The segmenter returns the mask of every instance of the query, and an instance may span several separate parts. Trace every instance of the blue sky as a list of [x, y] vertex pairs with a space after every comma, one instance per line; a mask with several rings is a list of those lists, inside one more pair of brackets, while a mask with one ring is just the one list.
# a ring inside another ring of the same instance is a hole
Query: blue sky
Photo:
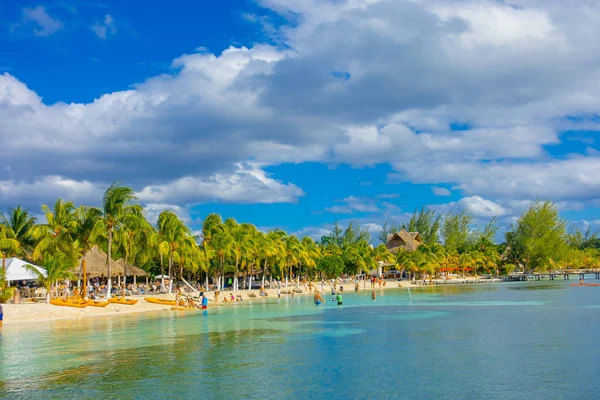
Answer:
[[504, 228], [514, 221], [530, 201], [538, 197], [556, 200], [564, 217], [580, 226], [600, 227], [600, 160], [598, 149], [600, 90], [597, 77], [600, 57], [593, 35], [600, 32], [600, 7], [594, 2], [584, 8], [557, 1], [433, 1], [419, 3], [387, 0], [235, 0], [224, 2], [181, 1], [174, 8], [157, 1], [47, 1], [0, 2], [0, 135], [3, 151], [0, 176], [0, 209], [22, 204], [37, 213], [40, 205], [61, 197], [88, 204], [98, 204], [104, 189], [115, 179], [134, 188], [151, 219], [164, 209], [173, 209], [197, 230], [204, 216], [213, 211], [267, 229], [275, 227], [317, 238], [328, 232], [334, 220], [356, 220], [375, 234], [385, 221], [404, 222], [416, 207], [427, 206], [443, 212], [467, 210], [482, 224], [496, 215]]

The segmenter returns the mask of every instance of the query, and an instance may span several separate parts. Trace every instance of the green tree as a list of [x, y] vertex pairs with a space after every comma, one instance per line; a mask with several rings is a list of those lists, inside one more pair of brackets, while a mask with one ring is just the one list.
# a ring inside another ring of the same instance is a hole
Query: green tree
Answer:
[[448, 251], [457, 251], [461, 253], [467, 250], [470, 244], [471, 232], [470, 226], [473, 221], [473, 217], [468, 212], [463, 211], [459, 213], [450, 213], [445, 216], [442, 226], [442, 236], [444, 241], [444, 245]]
[[13, 209], [10, 209], [7, 215], [0, 213], [0, 224], [5, 226], [7, 230], [6, 236], [16, 239], [20, 244], [20, 252], [27, 258], [31, 257], [31, 254], [33, 250], [34, 241], [31, 234], [31, 230], [35, 224], [35, 218], [30, 215], [28, 210], [23, 209], [20, 205]]
[[328, 255], [323, 257], [317, 261], [319, 271], [320, 271], [328, 278], [332, 278], [340, 276], [344, 270], [344, 261], [342, 257], [338, 255]]
[[36, 276], [37, 276], [39, 284], [46, 289], [47, 293], [46, 297], [47, 303], [49, 303], [52, 289], [55, 283], [62, 280], [71, 280], [76, 278], [72, 271], [74, 265], [71, 260], [63, 256], [58, 256], [46, 255], [42, 263], [42, 264], [46, 271], [41, 271], [31, 265], [26, 265], [25, 268]]
[[143, 210], [139, 204], [132, 204], [136, 198], [132, 189], [128, 187], [124, 187], [115, 182], [108, 188], [104, 194], [98, 222], [99, 226], [105, 231], [108, 245], [107, 256], [107, 300], [111, 295], [111, 274], [112, 252], [112, 246], [115, 233], [119, 231], [125, 222], [130, 219], [143, 218]]
[[537, 200], [530, 205], [528, 209], [523, 212], [517, 222], [506, 236], [507, 243], [510, 247], [515, 258], [522, 262], [526, 270], [544, 270], [549, 266], [549, 260], [558, 261], [565, 257], [568, 248], [565, 222], [559, 215], [557, 207], [550, 201]]
[[34, 261], [44, 259], [46, 254], [50, 254], [56, 256], [60, 255], [67, 257], [73, 261], [77, 260], [77, 246], [75, 242], [75, 233], [77, 229], [77, 223], [75, 213], [76, 208], [72, 202], [58, 199], [52, 209], [46, 205], [42, 205], [42, 211], [45, 213], [46, 223], [37, 224], [32, 229], [32, 236], [36, 243], [32, 257]]

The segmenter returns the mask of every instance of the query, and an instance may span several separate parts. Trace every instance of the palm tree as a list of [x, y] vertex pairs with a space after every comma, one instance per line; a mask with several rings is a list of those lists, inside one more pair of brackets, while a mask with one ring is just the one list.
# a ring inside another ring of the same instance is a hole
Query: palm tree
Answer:
[[86, 255], [96, 243], [96, 240], [99, 235], [103, 234], [101, 227], [98, 223], [100, 215], [100, 210], [94, 207], [80, 206], [75, 212], [76, 229], [75, 230], [76, 244], [80, 258], [81, 256], [81, 272], [83, 281], [82, 292], [82, 297], [85, 297], [87, 293], [86, 288], [87, 284], [86, 267]]
[[232, 242], [232, 251], [235, 258], [235, 272], [233, 285], [234, 285], [233, 291], [238, 291], [238, 276], [240, 263], [251, 251], [254, 244], [251, 237], [252, 233], [252, 226], [249, 224], [239, 224], [233, 219], [229, 218], [224, 223], [225, 227], [229, 232]]
[[4, 302], [11, 298], [14, 292], [14, 288], [7, 287], [6, 276], [6, 257], [8, 253], [16, 253], [20, 247], [20, 242], [12, 237], [13, 231], [4, 225], [0, 225], [0, 251], [2, 258], [2, 268], [0, 274], [0, 302]]
[[36, 275], [40, 284], [46, 289], [47, 293], [46, 298], [48, 304], [50, 300], [50, 295], [53, 285], [60, 280], [67, 280], [76, 278], [72, 271], [73, 266], [72, 262], [63, 256], [57, 256], [47, 255], [42, 264], [45, 269], [45, 274], [33, 266], [31, 265], [26, 265], [25, 268]]
[[41, 206], [46, 218], [46, 223], [35, 225], [32, 229], [32, 238], [37, 241], [32, 256], [33, 260], [40, 260], [45, 257], [44, 253], [48, 252], [54, 255], [62, 254], [74, 260], [77, 258], [77, 247], [74, 242], [77, 228], [77, 223], [75, 215], [75, 205], [71, 202], [58, 199], [52, 209], [46, 205]]
[[115, 181], [106, 191], [103, 197], [102, 206], [98, 223], [106, 233], [108, 243], [107, 258], [107, 300], [111, 295], [111, 272], [112, 252], [113, 236], [123, 225], [129, 219], [142, 218], [143, 211], [140, 205], [132, 203], [136, 198], [131, 188], [121, 186]]
[[0, 224], [6, 227], [8, 231], [7, 236], [12, 237], [20, 243], [20, 251], [28, 258], [31, 254], [32, 248], [34, 243], [31, 234], [31, 230], [35, 223], [35, 218], [31, 216], [27, 210], [24, 210], [20, 205], [14, 209], [10, 209], [8, 215], [0, 214]]
[[154, 233], [153, 228], [145, 218], [128, 218], [120, 229], [116, 238], [120, 252], [124, 255], [124, 283], [126, 283], [127, 271], [128, 264], [135, 265], [137, 255], [142, 249], [150, 246], [150, 239]]
[[171, 278], [169, 288], [169, 294], [172, 291], [173, 265], [175, 258], [179, 258], [181, 255], [178, 251], [182, 246], [191, 245], [193, 241], [191, 231], [179, 218], [175, 213], [169, 210], [162, 211], [158, 218], [157, 228], [158, 232], [153, 236], [152, 241], [159, 249], [160, 253], [167, 256], [168, 264], [168, 276]]
[[290, 281], [292, 278], [292, 266], [297, 263], [301, 255], [301, 245], [299, 239], [295, 235], [291, 235], [284, 238], [285, 250], [285, 258], [286, 266], [289, 272], [288, 276], [286, 278], [286, 289], [288, 284], [288, 277]]

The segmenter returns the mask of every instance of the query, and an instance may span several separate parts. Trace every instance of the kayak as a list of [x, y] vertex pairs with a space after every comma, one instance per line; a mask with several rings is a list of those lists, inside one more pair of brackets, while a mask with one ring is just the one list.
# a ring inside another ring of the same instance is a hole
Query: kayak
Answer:
[[133, 305], [137, 303], [138, 301], [137, 299], [133, 299], [117, 298], [112, 298], [108, 300], [111, 303], [129, 305]]
[[191, 311], [195, 310], [198, 311], [199, 309], [194, 307], [190, 307], [180, 306], [179, 308], [175, 307], [171, 307], [171, 310], [182, 311]]
[[88, 300], [87, 303], [88, 306], [97, 307], [105, 307], [109, 304], [111, 304], [107, 301], [102, 302], [100, 301]]
[[52, 299], [51, 301], [50, 299], [50, 304], [60, 306], [65, 306], [79, 308], [85, 308], [87, 305], [87, 303], [76, 302], [70, 301], [66, 301], [62, 299]]
[[600, 286], [600, 284], [570, 284], [570, 286], [585, 286], [589, 287], [596, 286]]
[[174, 306], [176, 305], [176, 301], [175, 300], [171, 300], [159, 298], [147, 297], [146, 296], [145, 300], [150, 303], [154, 303], [157, 304]]

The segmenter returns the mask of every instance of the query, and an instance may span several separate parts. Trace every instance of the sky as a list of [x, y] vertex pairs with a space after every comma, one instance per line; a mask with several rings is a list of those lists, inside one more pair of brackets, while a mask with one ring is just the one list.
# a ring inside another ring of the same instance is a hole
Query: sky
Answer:
[[39, 216], [41, 204], [50, 204], [60, 197], [80, 204], [99, 205], [104, 190], [114, 181], [133, 187], [151, 222], [165, 209], [173, 210], [197, 231], [209, 212], [255, 224], [265, 230], [276, 228], [317, 239], [329, 233], [334, 221], [356, 221], [376, 235], [385, 221], [402, 223], [421, 205], [442, 212], [470, 211], [479, 225], [496, 216], [503, 232], [535, 198], [554, 200], [565, 218], [577, 227], [600, 229], [600, 41], [600, 1], [482, 0], [272, 0], [178, 1], [176, 6], [158, 1], [15, 0], [0, 2], [0, 211], [20, 204]]

